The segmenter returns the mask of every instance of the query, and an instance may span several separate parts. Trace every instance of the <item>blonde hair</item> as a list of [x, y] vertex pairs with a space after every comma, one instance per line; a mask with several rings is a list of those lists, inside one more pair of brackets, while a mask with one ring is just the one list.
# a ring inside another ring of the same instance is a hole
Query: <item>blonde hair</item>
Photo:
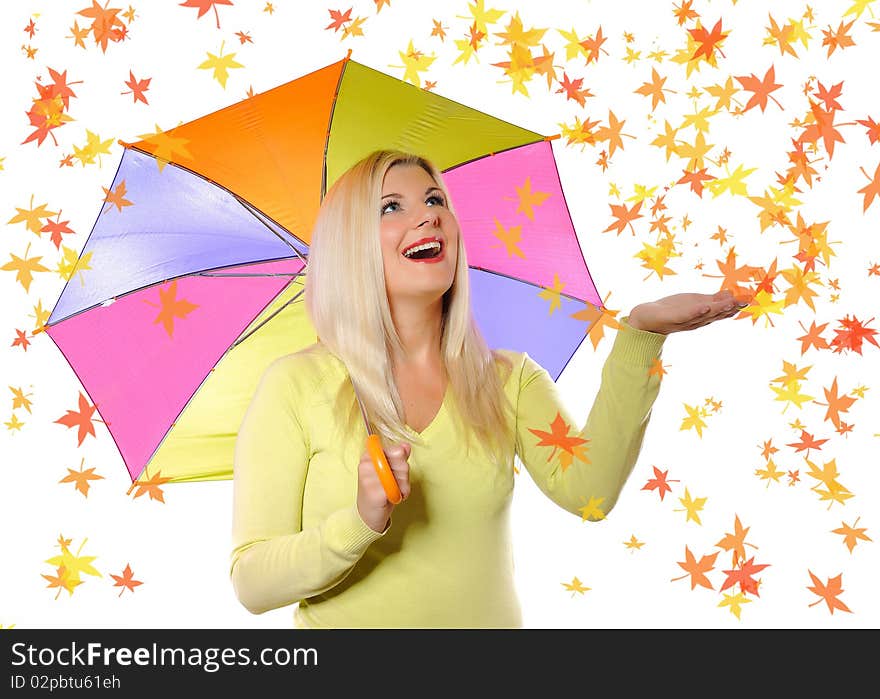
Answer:
[[[406, 427], [403, 406], [392, 372], [392, 356], [403, 353], [402, 343], [393, 322], [386, 290], [379, 229], [381, 191], [386, 172], [395, 165], [418, 165], [425, 170], [444, 193], [448, 208], [455, 213], [440, 171], [429, 161], [417, 155], [395, 150], [378, 150], [365, 157], [338, 178], [325, 195], [315, 223], [306, 270], [305, 305], [321, 344], [344, 363], [374, 431], [381, 435], [386, 444], [403, 441], [420, 443], [419, 435]], [[506, 412], [512, 410], [502, 388], [512, 368], [510, 360], [487, 345], [472, 316], [469, 293], [468, 268], [464, 244], [459, 235], [456, 267], [452, 284], [442, 297], [441, 356], [447, 375], [456, 418], [468, 450], [472, 436], [484, 447], [487, 456], [498, 466], [512, 464], [514, 446], [512, 430]], [[351, 431], [361, 416], [352, 387], [345, 381], [336, 399], [337, 424]]]

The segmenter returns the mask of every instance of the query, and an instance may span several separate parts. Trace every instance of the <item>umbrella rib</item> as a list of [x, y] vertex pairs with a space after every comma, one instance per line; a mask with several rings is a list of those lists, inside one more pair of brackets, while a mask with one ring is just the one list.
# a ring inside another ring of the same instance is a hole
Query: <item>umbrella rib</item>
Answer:
[[339, 75], [335, 89], [328, 122], [328, 126], [325, 138], [322, 160], [321, 185], [321, 199], [323, 199], [326, 193], [327, 179], [327, 154], [329, 147], [329, 143], [335, 110], [343, 78], [351, 56], [351, 49], [349, 49], [346, 56], [343, 60], [343, 65]]
[[[237, 194], [221, 184], [202, 174], [184, 166], [172, 161], [166, 161], [167, 164], [183, 170], [221, 189], [237, 200], [252, 215], [276, 237], [293, 250], [296, 255], [301, 259], [303, 259], [297, 248], [266, 223], [266, 219], [284, 230], [303, 245], [307, 247], [307, 245], [303, 240], [266, 214], [255, 207]], [[133, 145], [126, 145], [126, 147], [143, 154], [154, 159], [158, 159], [155, 154], [146, 151]]]
[[235, 348], [251, 336], [272, 319], [276, 316], [289, 305], [297, 300], [304, 293], [304, 289], [301, 290], [285, 303], [261, 322], [248, 333], [237, 340], [231, 345], [230, 350]]
[[[527, 285], [531, 286], [537, 289], [545, 289], [547, 288], [538, 284], [507, 274], [473, 265], [469, 265], [469, 269], [484, 272], [491, 275], [502, 277]], [[559, 295], [573, 301], [584, 303], [589, 303], [588, 301], [571, 295], [560, 292]]]

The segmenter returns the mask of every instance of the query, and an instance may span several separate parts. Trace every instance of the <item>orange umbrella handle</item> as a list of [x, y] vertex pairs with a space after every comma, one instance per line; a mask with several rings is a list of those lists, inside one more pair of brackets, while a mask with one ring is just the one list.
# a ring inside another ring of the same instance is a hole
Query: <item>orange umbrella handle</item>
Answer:
[[402, 498], [397, 482], [390, 467], [382, 447], [379, 435], [375, 434], [370, 434], [367, 438], [366, 446], [372, 460], [380, 481], [385, 491], [387, 499], [394, 504], [398, 504]]

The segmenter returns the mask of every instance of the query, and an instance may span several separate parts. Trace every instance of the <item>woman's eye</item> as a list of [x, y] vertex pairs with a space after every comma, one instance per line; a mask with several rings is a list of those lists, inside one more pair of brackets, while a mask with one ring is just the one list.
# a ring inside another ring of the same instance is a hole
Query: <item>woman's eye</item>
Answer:
[[444, 207], [445, 203], [443, 197], [438, 195], [432, 195], [425, 201], [429, 202], [433, 201], [437, 204]]
[[382, 214], [388, 213], [391, 211], [396, 210], [390, 207], [399, 207], [398, 202], [394, 201], [389, 201], [382, 205], [380, 212]]

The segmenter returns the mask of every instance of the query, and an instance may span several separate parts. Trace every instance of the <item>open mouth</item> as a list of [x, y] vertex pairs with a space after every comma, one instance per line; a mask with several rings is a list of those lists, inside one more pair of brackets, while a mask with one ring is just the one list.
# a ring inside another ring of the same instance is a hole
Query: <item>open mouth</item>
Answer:
[[426, 260], [435, 259], [441, 256], [443, 251], [443, 246], [441, 241], [437, 238], [420, 241], [404, 250], [403, 254], [407, 259], [414, 260]]

